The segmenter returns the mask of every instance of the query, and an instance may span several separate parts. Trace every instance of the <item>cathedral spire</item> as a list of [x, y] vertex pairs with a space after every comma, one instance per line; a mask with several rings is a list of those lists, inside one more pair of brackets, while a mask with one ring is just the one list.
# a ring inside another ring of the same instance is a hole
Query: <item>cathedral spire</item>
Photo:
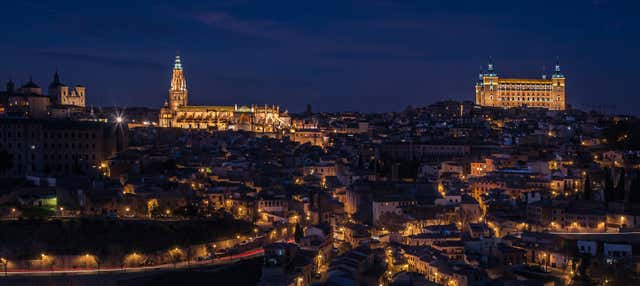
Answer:
[[53, 77], [53, 79], [49, 86], [49, 94], [52, 96], [58, 92], [54, 89], [56, 89], [61, 86], [63, 86], [63, 84], [61, 83], [58, 71], [58, 70], [56, 67]]
[[182, 70], [182, 68], [180, 56], [178, 53], [175, 58], [174, 69], [177, 70]]
[[10, 75], [9, 80], [6, 85], [6, 92], [11, 94], [12, 93], [15, 91], [15, 85], [13, 81], [12, 80], [12, 75], [11, 77]]
[[186, 82], [180, 56], [176, 55], [173, 68], [168, 100], [171, 110], [175, 110], [181, 106], [187, 106], [187, 97], [188, 93], [187, 91]]
[[56, 68], [54, 75], [54, 82], [60, 83], [58, 82], [60, 82], [59, 78], [58, 69]]

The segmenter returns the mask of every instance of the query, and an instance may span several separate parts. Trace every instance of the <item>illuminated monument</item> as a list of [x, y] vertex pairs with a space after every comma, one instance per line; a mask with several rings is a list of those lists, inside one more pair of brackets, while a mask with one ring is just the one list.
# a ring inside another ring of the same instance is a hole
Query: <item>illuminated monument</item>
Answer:
[[556, 63], [554, 72], [549, 80], [544, 74], [541, 79], [511, 78], [500, 78], [495, 71], [492, 63], [488, 63], [488, 68], [486, 73], [481, 73], [475, 87], [475, 104], [482, 106], [507, 108], [514, 107], [537, 107], [546, 108], [550, 110], [565, 110], [565, 78], [560, 71], [560, 66]]
[[275, 132], [289, 129], [291, 120], [286, 111], [281, 112], [279, 106], [260, 106], [256, 105], [246, 106], [192, 106], [188, 105], [188, 93], [185, 76], [180, 57], [176, 55], [172, 76], [168, 99], [160, 110], [159, 121], [159, 127], [167, 127], [193, 129], [234, 130], [241, 130], [255, 132]]

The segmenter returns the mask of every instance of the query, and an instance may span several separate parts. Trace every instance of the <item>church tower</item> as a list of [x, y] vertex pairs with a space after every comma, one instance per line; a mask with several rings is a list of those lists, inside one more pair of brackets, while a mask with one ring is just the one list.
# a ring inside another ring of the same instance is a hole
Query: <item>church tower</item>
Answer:
[[178, 107], [187, 106], [187, 98], [188, 94], [186, 86], [186, 81], [182, 67], [181, 62], [180, 56], [178, 55], [176, 56], [172, 75], [171, 84], [169, 92], [169, 106], [172, 111], [178, 110]]
[[556, 109], [560, 110], [564, 110], [566, 108], [565, 87], [566, 78], [561, 72], [559, 62], [556, 62], [553, 74], [552, 75], [552, 86], [551, 96], [556, 99]]
[[65, 104], [64, 100], [65, 102], [66, 97], [68, 97], [69, 93], [69, 88], [65, 85], [61, 83], [59, 76], [57, 69], [54, 74], [54, 78], [49, 87], [48, 91], [50, 96], [52, 100], [55, 104], [60, 105]]

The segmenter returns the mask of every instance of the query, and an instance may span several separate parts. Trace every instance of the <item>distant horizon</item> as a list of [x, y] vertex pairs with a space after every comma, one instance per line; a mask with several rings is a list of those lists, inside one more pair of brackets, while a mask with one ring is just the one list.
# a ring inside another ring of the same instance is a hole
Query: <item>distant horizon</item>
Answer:
[[[102, 3], [88, 3], [76, 1], [52, 2], [34, 0], [1, 2], [0, 8], [7, 13], [0, 20], [8, 40], [0, 48], [4, 56], [0, 71], [0, 84], [4, 85], [10, 77], [18, 84], [26, 82], [31, 74], [39, 85], [46, 88], [57, 68], [63, 83], [70, 85], [81, 84], [87, 86], [87, 105], [161, 107], [167, 95], [173, 55], [178, 51], [183, 58], [191, 104], [222, 105], [276, 104], [291, 110], [303, 110], [308, 102], [317, 110], [332, 111], [355, 110], [365, 113], [399, 111], [409, 105], [420, 106], [443, 100], [474, 100], [474, 83], [481, 68], [485, 69], [490, 56], [500, 76], [539, 78], [544, 69], [548, 75], [558, 59], [567, 78], [567, 102], [580, 110], [601, 105], [616, 106], [612, 113], [638, 114], [634, 106], [640, 102], [630, 84], [634, 83], [640, 60], [635, 51], [640, 50], [640, 22], [634, 14], [633, 4], [619, 1], [582, 1], [490, 2], [465, 1], [457, 3], [413, 1], [326, 1], [319, 5], [308, 5], [293, 1], [266, 3], [258, 1], [216, 1], [212, 3], [197, 1], [113, 1]], [[28, 10], [30, 17], [22, 17]]]
[[[399, 110], [377, 111], [371, 111], [371, 112], [355, 110], [336, 110], [332, 111], [320, 110], [316, 110], [312, 105], [312, 113], [347, 113], [370, 114], [379, 114], [399, 112], [404, 112], [409, 105]], [[608, 108], [604, 107], [601, 107], [602, 110], [598, 110], [594, 108], [588, 109], [576, 107], [569, 104], [569, 109], [562, 111], [558, 111], [548, 110], [554, 112], [566, 112], [574, 110], [585, 112], [594, 112], [610, 116], [631, 116], [635, 117], [638, 115], [624, 113], [608, 112], [602, 112]], [[87, 108], [121, 109], [119, 110], [140, 108], [154, 110], [160, 110], [160, 107], [138, 106], [108, 106], [88, 105]], [[469, 102], [474, 104], [472, 100], [441, 99], [430, 103], [426, 103], [422, 105], [411, 105], [412, 108], [423, 108], [437, 103], [450, 101], [461, 102]], [[285, 110], [292, 114], [302, 114], [306, 112], [306, 106], [301, 110], [295, 110], [287, 109], [286, 106], [275, 104], [266, 104], [278, 106], [284, 111]], [[201, 105], [197, 104], [194, 106], [208, 106], [206, 103]], [[492, 108], [501, 109], [500, 107], [484, 107], [487, 108]], [[249, 106], [252, 104], [244, 105], [237, 104], [240, 106]], [[542, 110], [544, 108], [535, 108], [538, 110]], [[534, 107], [527, 107], [533, 109]], [[519, 108], [525, 108], [524, 106]]]

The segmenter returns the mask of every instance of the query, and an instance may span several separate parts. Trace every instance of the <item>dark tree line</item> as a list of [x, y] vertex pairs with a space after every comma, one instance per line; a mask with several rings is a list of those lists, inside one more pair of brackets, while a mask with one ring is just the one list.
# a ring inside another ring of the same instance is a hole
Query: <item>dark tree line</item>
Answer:
[[[615, 169], [605, 168], [604, 181], [604, 202], [619, 201], [627, 201], [633, 203], [640, 203], [640, 170], [635, 170], [633, 174], [628, 174], [624, 168], [619, 168]], [[585, 185], [585, 190], [584, 199], [591, 199], [592, 197], [590, 186]], [[585, 184], [587, 183], [588, 175], [585, 179]], [[618, 177], [617, 184], [614, 179]], [[614, 169], [617, 176], [614, 177]], [[589, 194], [586, 194], [588, 190]]]

